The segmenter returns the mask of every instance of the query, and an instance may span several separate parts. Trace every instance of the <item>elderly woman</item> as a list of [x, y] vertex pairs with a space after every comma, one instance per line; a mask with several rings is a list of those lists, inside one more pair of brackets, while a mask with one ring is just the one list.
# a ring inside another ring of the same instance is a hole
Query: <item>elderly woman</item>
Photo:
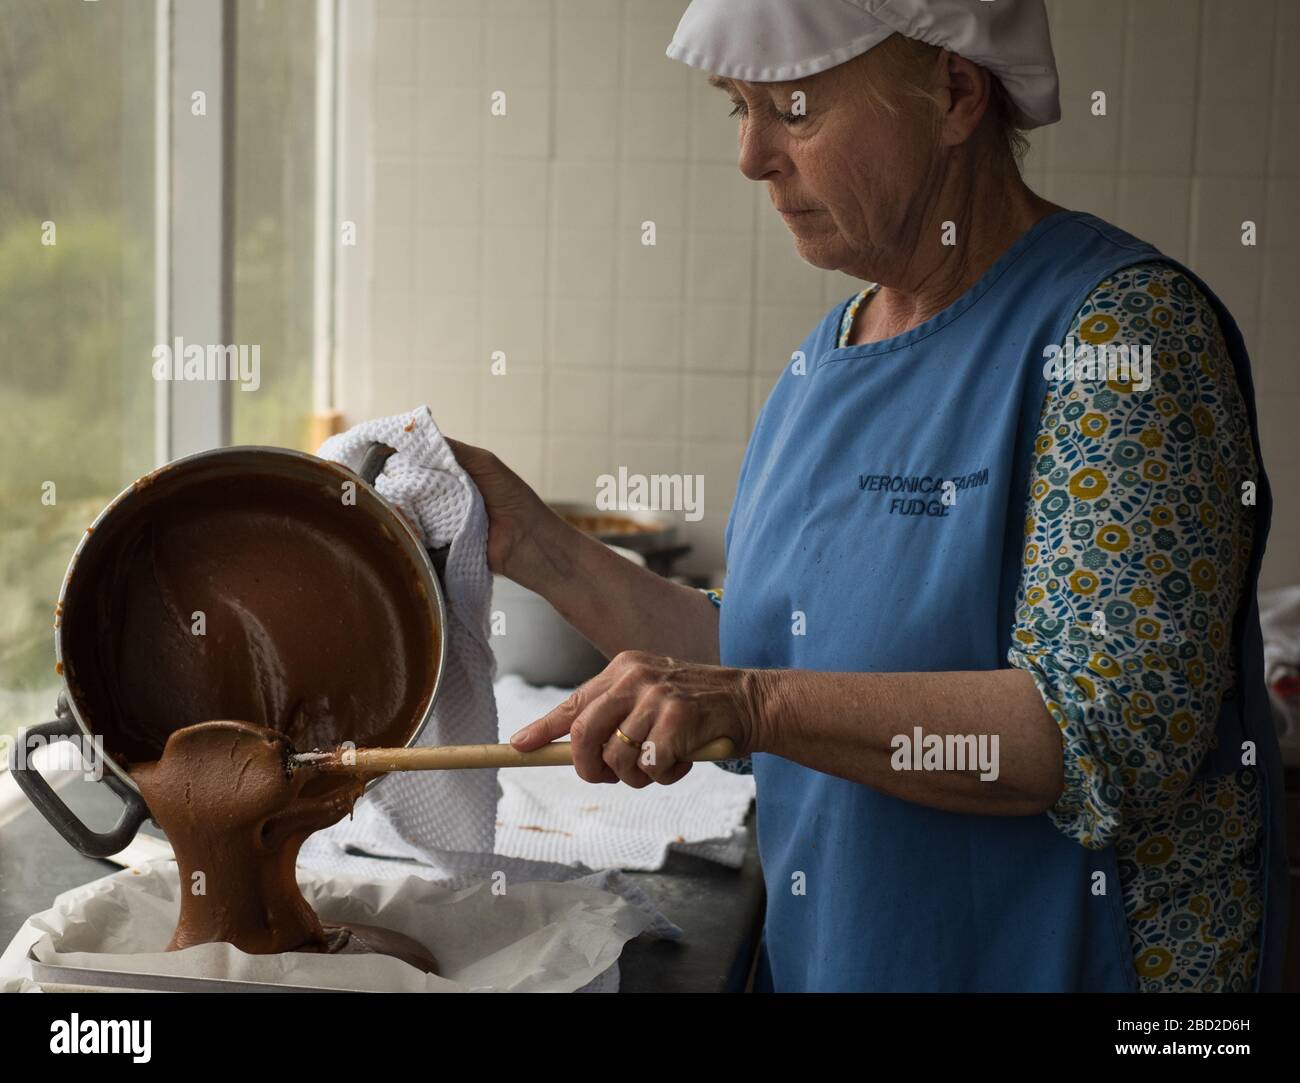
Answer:
[[[683, 757], [715, 737], [728, 736], [756, 774], [759, 843], [768, 896], [759, 986], [779, 990], [1249, 990], [1278, 984], [1286, 872], [1279, 826], [1280, 772], [1263, 679], [1254, 587], [1269, 517], [1246, 352], [1234, 321], [1202, 281], [1149, 245], [1094, 217], [1056, 207], [1027, 188], [1017, 167], [1023, 129], [1058, 119], [1056, 76], [1042, 1], [758, 0], [747, 6], [694, 0], [668, 53], [710, 73], [738, 117], [740, 171], [764, 186], [805, 261], [870, 283], [823, 318], [775, 384], [749, 442], [726, 535], [726, 594], [710, 596], [650, 575], [570, 528], [487, 451], [455, 445], [489, 505], [491, 567], [543, 595], [614, 661], [563, 705], [513, 738], [525, 750], [570, 734], [578, 775], [591, 782], [674, 783], [691, 768]], [[1135, 363], [1108, 368], [1123, 345]]]

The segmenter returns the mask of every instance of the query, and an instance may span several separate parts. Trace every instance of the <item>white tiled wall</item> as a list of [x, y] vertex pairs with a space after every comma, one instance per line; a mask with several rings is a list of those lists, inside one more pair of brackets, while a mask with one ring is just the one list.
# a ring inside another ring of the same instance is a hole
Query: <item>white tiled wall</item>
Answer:
[[[351, 420], [427, 402], [448, 433], [492, 447], [550, 499], [593, 499], [595, 476], [618, 468], [705, 474], [706, 518], [687, 527], [696, 571], [721, 567], [721, 537], [747, 432], [776, 373], [825, 310], [857, 288], [853, 280], [803, 265], [760, 188], [735, 168], [735, 126], [724, 98], [696, 72], [662, 55], [686, 0], [377, 0], [370, 94], [374, 252], [369, 289], [369, 348], [349, 351]], [[1292, 0], [1048, 0], [1062, 81], [1063, 121], [1036, 134], [1025, 176], [1048, 199], [1106, 217], [1196, 268], [1233, 309], [1253, 354], [1265, 456], [1278, 498], [1265, 585], [1300, 580], [1300, 376], [1293, 345], [1300, 334], [1300, 211], [1297, 207], [1300, 5]], [[1259, 247], [1243, 248], [1238, 238], [1245, 218], [1259, 223]], [[486, 104], [495, 89], [506, 92], [506, 117], [490, 117]], [[1095, 89], [1109, 97], [1106, 118], [1089, 112]], [[656, 223], [657, 245], [639, 243], [644, 220]], [[507, 376], [489, 373], [497, 349], [507, 356]]]

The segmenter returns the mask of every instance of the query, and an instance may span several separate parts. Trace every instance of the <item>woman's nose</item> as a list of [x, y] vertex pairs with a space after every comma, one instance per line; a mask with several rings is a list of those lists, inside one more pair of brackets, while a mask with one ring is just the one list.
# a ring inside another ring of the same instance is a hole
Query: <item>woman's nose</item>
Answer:
[[738, 167], [744, 176], [755, 181], [766, 179], [780, 172], [782, 157], [774, 147], [769, 133], [771, 129], [769, 125], [749, 123], [742, 126], [739, 136], [739, 150]]

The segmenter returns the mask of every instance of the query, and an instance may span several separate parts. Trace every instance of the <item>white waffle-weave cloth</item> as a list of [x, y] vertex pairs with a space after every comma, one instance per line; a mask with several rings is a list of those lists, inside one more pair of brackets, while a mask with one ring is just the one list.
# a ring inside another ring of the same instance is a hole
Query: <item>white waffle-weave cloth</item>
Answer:
[[[399, 415], [365, 422], [324, 442], [316, 454], [357, 470], [369, 445], [378, 441], [395, 449], [374, 484], [377, 492], [406, 515], [430, 550], [450, 544], [444, 579], [448, 616], [446, 661], [432, 719], [417, 739], [418, 746], [494, 743], [498, 732], [493, 686], [495, 660], [487, 639], [492, 583], [486, 556], [488, 521], [481, 495], [457, 461], [426, 406]], [[312, 864], [313, 853], [333, 855], [354, 847], [374, 856], [412, 859], [438, 866], [441, 852], [492, 852], [499, 789], [495, 770], [398, 772], [384, 778], [357, 802], [353, 816], [312, 837], [303, 849], [304, 864]]]
[[[651, 870], [661, 869], [671, 848], [738, 868], [742, 863], [748, 835], [744, 822], [755, 793], [754, 776], [731, 774], [710, 763], [697, 763], [681, 781], [669, 786], [652, 785], [638, 790], [622, 784], [596, 785], [582, 781], [571, 767], [516, 768], [502, 773], [496, 830], [496, 852], [506, 856], [600, 869]], [[506, 675], [495, 682], [501, 741], [524, 725], [542, 716], [567, 698], [572, 689], [530, 686], [519, 675]]]

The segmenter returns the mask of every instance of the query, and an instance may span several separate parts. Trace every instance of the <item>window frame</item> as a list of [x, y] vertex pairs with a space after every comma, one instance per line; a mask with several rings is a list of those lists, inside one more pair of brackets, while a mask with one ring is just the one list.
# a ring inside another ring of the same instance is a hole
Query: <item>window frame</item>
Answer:
[[[157, 343], [231, 344], [235, 222], [236, 0], [156, 0], [156, 134], [155, 327]], [[311, 414], [328, 416], [338, 403], [340, 378], [337, 362], [339, 300], [348, 284], [337, 272], [338, 231], [336, 212], [339, 171], [339, 58], [347, 46], [346, 25], [341, 26], [337, 0], [316, 0], [315, 204], [314, 209]], [[232, 443], [231, 381], [160, 381], [155, 388], [154, 465]], [[199, 89], [205, 93], [205, 115], [193, 116], [190, 96]]]

